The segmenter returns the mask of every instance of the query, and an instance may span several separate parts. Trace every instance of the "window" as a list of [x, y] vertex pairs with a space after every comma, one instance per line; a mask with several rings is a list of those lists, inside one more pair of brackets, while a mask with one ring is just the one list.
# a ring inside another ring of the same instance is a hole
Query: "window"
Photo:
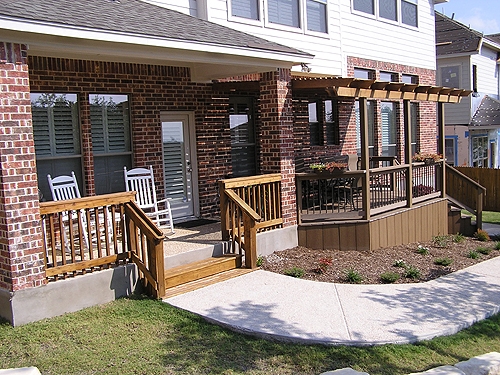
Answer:
[[300, 16], [299, 7], [299, 0], [267, 0], [268, 4], [268, 19], [270, 23], [273, 23], [297, 28], [301, 27], [299, 20]]
[[308, 104], [309, 129], [310, 135], [310, 145], [323, 145], [323, 130], [319, 112], [320, 102], [313, 102]]
[[416, 154], [419, 150], [418, 145], [418, 136], [419, 120], [418, 122], [419, 107], [418, 103], [414, 102], [410, 102], [410, 115], [411, 137], [411, 154], [412, 156]]
[[104, 95], [96, 94], [94, 95], [89, 95], [90, 111], [90, 119], [92, 135], [92, 144], [94, 159], [94, 168], [95, 190], [96, 194], [103, 194], [124, 191], [123, 167], [131, 168], [131, 144], [129, 110], [129, 100], [127, 95]]
[[402, 0], [401, 3], [401, 17], [402, 23], [403, 23], [410, 26], [418, 27], [417, 4], [417, 0]]
[[[51, 200], [51, 193], [48, 185], [47, 174], [54, 176], [63, 175], [70, 175], [74, 171], [79, 184], [83, 183], [82, 169], [78, 102], [76, 94], [46, 93], [31, 93], [31, 100], [33, 127], [39, 189], [45, 200]], [[81, 184], [80, 191], [85, 191]]]
[[259, 15], [259, 11], [258, 0], [231, 0], [230, 5], [231, 3], [231, 15], [235, 17], [240, 17], [253, 20], [258, 20], [260, 19]]
[[381, 81], [390, 82], [398, 82], [399, 78], [397, 73], [385, 72], [380, 72], [380, 79]]
[[307, 30], [312, 31], [326, 33], [327, 31], [327, 2], [326, 0], [306, 0], [306, 10]]
[[488, 159], [488, 136], [474, 136], [471, 138], [472, 150], [472, 167], [483, 167], [487, 168], [489, 166]]
[[375, 11], [374, 0], [353, 0], [353, 9], [359, 11], [370, 14], [375, 15]]
[[339, 145], [340, 143], [339, 125], [338, 116], [338, 112], [337, 101], [327, 100], [323, 102], [324, 108], [325, 123], [326, 137], [326, 145]]
[[377, 18], [401, 23], [409, 26], [416, 27], [418, 26], [418, 17], [417, 0], [352, 0], [352, 7], [353, 11], [362, 12], [377, 17]]
[[397, 152], [397, 127], [396, 118], [395, 103], [391, 102], [381, 102], [381, 120], [382, 142], [382, 151], [381, 156], [396, 156]]
[[257, 175], [256, 158], [256, 152], [255, 131], [252, 110], [253, 106], [253, 102], [251, 98], [239, 97], [230, 98], [229, 116], [231, 140], [232, 172], [234, 177]]
[[403, 83], [412, 84], [418, 84], [419, 82], [419, 77], [415, 75], [402, 74], [402, 81]]
[[[375, 102], [371, 101], [367, 101], [368, 128], [368, 134], [369, 156], [374, 156], [375, 154], [374, 150], [375, 140]], [[357, 145], [357, 149], [358, 155], [361, 154], [361, 135], [360, 114], [359, 101], [356, 101], [355, 104], [356, 125]]]
[[395, 21], [397, 21], [397, 7], [396, 0], [379, 0], [379, 17]]
[[458, 88], [460, 87], [460, 81], [459, 77], [460, 73], [460, 66], [451, 66], [447, 67], [443, 67], [440, 69], [441, 77], [441, 85], [445, 87]]
[[455, 166], [457, 162], [457, 146], [458, 136], [452, 135], [454, 136], [446, 136], [445, 139], [445, 157], [446, 163], [450, 165]]
[[354, 68], [354, 76], [355, 78], [366, 79], [374, 79], [375, 75], [375, 72], [372, 70], [365, 69], [359, 68]]

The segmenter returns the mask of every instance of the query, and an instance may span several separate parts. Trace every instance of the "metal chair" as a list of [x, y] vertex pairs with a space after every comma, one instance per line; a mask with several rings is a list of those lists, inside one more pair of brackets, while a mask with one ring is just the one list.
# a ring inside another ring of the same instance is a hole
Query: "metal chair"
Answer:
[[[147, 216], [153, 219], [158, 227], [166, 226], [170, 228], [171, 232], [174, 233], [173, 219], [169, 199], [157, 200], [152, 165], [147, 168], [136, 168], [129, 170], [124, 166], [124, 174], [126, 191], [136, 191], [136, 201], [139, 207], [145, 212]], [[159, 206], [160, 204], [164, 204], [165, 208], [160, 210]]]
[[[81, 198], [75, 174], [72, 170], [71, 176], [63, 175], [52, 178], [50, 174], [47, 175], [48, 181], [52, 196], [54, 201], [68, 200], [72, 199]], [[89, 243], [87, 229], [87, 222], [84, 210], [80, 210], [79, 221], [86, 245], [89, 249]], [[67, 225], [69, 230], [70, 224], [70, 218], [68, 214], [64, 214], [63, 217], [63, 222]], [[68, 240], [65, 232], [62, 233], [66, 248], [69, 248]], [[71, 217], [71, 221], [75, 218]]]

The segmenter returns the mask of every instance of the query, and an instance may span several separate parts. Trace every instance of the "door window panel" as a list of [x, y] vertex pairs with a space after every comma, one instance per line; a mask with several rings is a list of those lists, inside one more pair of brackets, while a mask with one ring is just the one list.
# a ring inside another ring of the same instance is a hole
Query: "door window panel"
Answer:
[[251, 98], [230, 98], [230, 111], [229, 116], [231, 140], [231, 151], [233, 176], [237, 177], [257, 175], [256, 156], [255, 129], [252, 111], [253, 106], [253, 102]]
[[396, 121], [395, 106], [393, 102], [381, 102], [381, 119], [382, 141], [382, 152], [381, 156], [396, 156], [397, 130], [396, 125]]

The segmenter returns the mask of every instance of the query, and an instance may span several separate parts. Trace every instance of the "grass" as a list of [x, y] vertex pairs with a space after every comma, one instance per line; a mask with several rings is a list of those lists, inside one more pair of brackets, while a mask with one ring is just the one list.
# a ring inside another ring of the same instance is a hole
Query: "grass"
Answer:
[[30, 366], [37, 366], [44, 375], [61, 374], [186, 374], [313, 375], [336, 369], [348, 367], [374, 375], [399, 375], [423, 371], [441, 365], [452, 364], [492, 351], [500, 351], [500, 315], [495, 316], [457, 334], [411, 345], [387, 345], [371, 347], [332, 347], [278, 343], [239, 334], [208, 323], [201, 318], [158, 301], [140, 297], [121, 299], [105, 305], [15, 328], [6, 323], [0, 324], [0, 364], [2, 368]]
[[[488, 211], [483, 211], [482, 213], [482, 217], [483, 223], [500, 224], [500, 212]], [[468, 211], [464, 210], [461, 212], [472, 217], [474, 221], [476, 219], [474, 215], [471, 215]]]

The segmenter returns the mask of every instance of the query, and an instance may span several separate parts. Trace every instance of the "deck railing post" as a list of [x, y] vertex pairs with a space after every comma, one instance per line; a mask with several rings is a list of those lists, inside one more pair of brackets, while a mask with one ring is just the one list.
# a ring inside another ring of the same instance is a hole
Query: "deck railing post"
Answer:
[[362, 183], [362, 189], [363, 193], [362, 198], [362, 206], [364, 214], [364, 219], [369, 221], [371, 213], [370, 210], [371, 210], [370, 203], [371, 199], [370, 194], [370, 176], [369, 153], [369, 138], [368, 123], [367, 100], [366, 98], [359, 98], [360, 121], [361, 127], [361, 167], [365, 172], [365, 174]]
[[256, 234], [257, 232], [256, 227], [256, 223], [249, 215], [245, 214], [243, 215], [244, 231], [244, 235], [245, 257], [245, 266], [248, 268], [253, 269], [257, 267], [257, 257]]
[[228, 201], [225, 191], [225, 185], [223, 181], [219, 181], [220, 208], [221, 214], [221, 223], [222, 241], [230, 241], [229, 225], [230, 227], [230, 216], [229, 218], [230, 213]]

